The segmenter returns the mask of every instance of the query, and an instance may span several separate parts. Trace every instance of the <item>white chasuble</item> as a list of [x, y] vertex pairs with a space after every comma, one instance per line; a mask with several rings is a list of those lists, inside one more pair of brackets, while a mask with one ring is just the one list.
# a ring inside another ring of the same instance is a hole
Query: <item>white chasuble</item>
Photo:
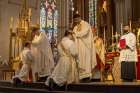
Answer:
[[46, 86], [47, 84], [48, 86], [49, 78], [52, 78], [57, 85], [61, 86], [67, 83], [67, 84], [74, 83], [78, 82], [78, 76], [79, 78], [78, 74], [77, 65], [75, 57], [77, 54], [77, 52], [76, 47], [74, 42], [67, 37], [64, 37], [61, 42], [58, 46], [58, 49], [60, 56], [59, 60], [51, 76], [50, 76], [46, 82]]
[[49, 41], [46, 34], [44, 33], [46, 32], [41, 32], [39, 36], [35, 36], [32, 42], [32, 51], [34, 55], [35, 61], [34, 65], [33, 66], [33, 74], [38, 73], [39, 77], [43, 77], [51, 75], [51, 73], [54, 67], [54, 61], [52, 52], [51, 47], [49, 43]]
[[75, 34], [76, 44], [78, 51], [79, 61], [80, 75], [80, 79], [86, 78], [88, 77], [92, 77], [92, 71], [96, 65], [97, 64], [96, 61], [96, 55], [95, 48], [93, 46], [94, 42], [93, 41], [93, 34], [91, 28], [91, 26], [86, 22], [82, 20], [80, 23], [81, 24], [76, 25], [73, 30], [73, 31]]

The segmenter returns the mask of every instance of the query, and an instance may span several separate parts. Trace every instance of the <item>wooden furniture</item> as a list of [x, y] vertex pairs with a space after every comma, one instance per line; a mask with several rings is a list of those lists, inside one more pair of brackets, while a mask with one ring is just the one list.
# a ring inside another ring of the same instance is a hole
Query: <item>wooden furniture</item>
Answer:
[[10, 75], [10, 79], [12, 79], [12, 78], [15, 74], [15, 70], [9, 69], [3, 69], [2, 72], [2, 78], [3, 80], [7, 80], [7, 75], [9, 74]]

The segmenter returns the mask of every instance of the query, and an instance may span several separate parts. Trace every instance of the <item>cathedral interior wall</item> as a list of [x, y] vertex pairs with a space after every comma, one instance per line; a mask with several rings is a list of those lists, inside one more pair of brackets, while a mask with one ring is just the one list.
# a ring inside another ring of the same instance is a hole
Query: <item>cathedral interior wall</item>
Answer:
[[[9, 28], [10, 22], [11, 17], [13, 17], [14, 20], [13, 25], [13, 31], [16, 31], [17, 24], [17, 20], [19, 16], [19, 14], [22, 8], [22, 1], [24, 0], [0, 0], [0, 56], [4, 57], [3, 58], [8, 60], [9, 54], [9, 42], [10, 32]], [[40, 4], [38, 4], [40, 0], [28, 0], [29, 2], [29, 7], [33, 8], [32, 9], [32, 13], [31, 24], [35, 24], [39, 23], [39, 9], [40, 9], [38, 5]]]

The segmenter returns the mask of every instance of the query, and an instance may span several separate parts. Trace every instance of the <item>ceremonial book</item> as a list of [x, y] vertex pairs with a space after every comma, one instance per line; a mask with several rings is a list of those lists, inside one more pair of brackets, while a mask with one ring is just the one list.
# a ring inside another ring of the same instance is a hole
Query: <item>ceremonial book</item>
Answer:
[[122, 49], [126, 48], [126, 40], [124, 39], [120, 39], [119, 44], [120, 48]]

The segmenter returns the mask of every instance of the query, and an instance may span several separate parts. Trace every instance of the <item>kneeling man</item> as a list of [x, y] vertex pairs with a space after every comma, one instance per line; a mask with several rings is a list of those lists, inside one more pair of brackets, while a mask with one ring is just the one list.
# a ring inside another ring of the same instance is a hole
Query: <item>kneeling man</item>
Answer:
[[47, 85], [51, 87], [51, 89], [53, 84], [54, 86], [54, 84], [61, 87], [62, 86], [65, 84], [76, 83], [77, 83], [79, 79], [78, 72], [78, 68], [77, 70], [78, 66], [77, 61], [78, 57], [77, 55], [77, 51], [74, 41], [72, 34], [72, 32], [70, 32], [66, 31], [65, 36], [62, 40], [58, 46], [58, 49], [60, 56], [59, 60], [51, 76], [47, 79], [46, 84]]
[[21, 60], [22, 62], [22, 66], [20, 71], [19, 74], [14, 76], [13, 81], [14, 83], [18, 83], [25, 82], [29, 81], [29, 73], [31, 69], [31, 65], [33, 61], [33, 59], [30, 48], [31, 46], [32, 45], [28, 42], [26, 42], [24, 46], [24, 48], [20, 55]]

